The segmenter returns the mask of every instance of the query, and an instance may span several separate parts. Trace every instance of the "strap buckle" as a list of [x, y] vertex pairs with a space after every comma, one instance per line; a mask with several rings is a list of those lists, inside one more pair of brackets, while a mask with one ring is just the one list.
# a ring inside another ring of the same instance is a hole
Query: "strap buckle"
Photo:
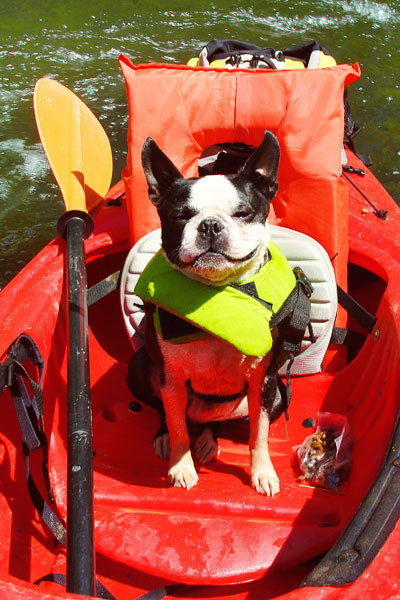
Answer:
[[293, 268], [293, 271], [297, 281], [302, 285], [307, 298], [310, 298], [314, 290], [313, 286], [308, 278], [305, 274], [301, 267], [297, 266]]
[[1, 366], [2, 366], [5, 372], [4, 381], [4, 388], [2, 389], [8, 389], [12, 387], [14, 376], [14, 364], [15, 356], [11, 353], [10, 353], [3, 362]]

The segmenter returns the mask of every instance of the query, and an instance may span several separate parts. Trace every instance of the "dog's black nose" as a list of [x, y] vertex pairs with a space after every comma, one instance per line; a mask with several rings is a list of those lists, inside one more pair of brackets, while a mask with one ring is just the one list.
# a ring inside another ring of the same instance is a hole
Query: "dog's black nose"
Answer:
[[198, 231], [204, 239], [212, 239], [219, 236], [223, 228], [223, 224], [219, 221], [215, 219], [204, 219], [198, 226]]

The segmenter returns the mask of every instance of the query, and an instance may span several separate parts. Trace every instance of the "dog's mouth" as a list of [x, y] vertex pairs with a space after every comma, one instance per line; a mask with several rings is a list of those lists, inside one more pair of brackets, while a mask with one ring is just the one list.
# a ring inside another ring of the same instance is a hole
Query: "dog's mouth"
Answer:
[[233, 257], [226, 253], [219, 250], [216, 250], [211, 247], [207, 250], [206, 250], [187, 261], [180, 261], [180, 266], [185, 267], [207, 266], [210, 265], [215, 266], [219, 263], [224, 263], [228, 262], [234, 264], [247, 262], [255, 256], [258, 250], [258, 246], [246, 255], [241, 257]]

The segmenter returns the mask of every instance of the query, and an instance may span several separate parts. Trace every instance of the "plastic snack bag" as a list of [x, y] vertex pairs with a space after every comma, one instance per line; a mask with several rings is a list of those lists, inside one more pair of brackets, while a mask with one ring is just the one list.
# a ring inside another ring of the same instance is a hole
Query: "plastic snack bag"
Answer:
[[324, 412], [320, 412], [318, 419], [317, 428], [314, 434], [307, 437], [297, 451], [297, 455], [302, 473], [300, 479], [312, 485], [322, 487], [330, 490], [337, 491], [340, 484], [349, 477], [351, 469], [351, 455], [349, 450], [353, 440], [347, 418], [343, 415]]

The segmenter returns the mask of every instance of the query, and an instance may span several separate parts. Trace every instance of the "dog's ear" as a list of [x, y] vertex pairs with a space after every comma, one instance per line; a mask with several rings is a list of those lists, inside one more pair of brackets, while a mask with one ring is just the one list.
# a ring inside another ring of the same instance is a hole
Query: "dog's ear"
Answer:
[[278, 188], [277, 179], [280, 157], [280, 150], [279, 143], [276, 137], [270, 130], [265, 131], [263, 140], [256, 150], [247, 160], [241, 169], [239, 173], [246, 175], [252, 179], [263, 192], [266, 195], [272, 200]]
[[149, 198], [156, 207], [160, 204], [160, 199], [176, 179], [184, 177], [171, 161], [158, 146], [152, 138], [148, 137], [145, 141], [142, 148], [142, 164], [148, 184], [148, 188]]

